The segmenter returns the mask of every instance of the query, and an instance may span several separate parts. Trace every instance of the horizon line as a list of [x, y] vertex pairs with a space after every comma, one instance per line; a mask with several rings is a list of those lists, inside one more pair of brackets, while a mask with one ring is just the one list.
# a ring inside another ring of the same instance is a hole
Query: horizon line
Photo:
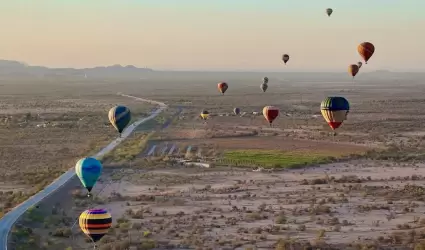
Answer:
[[[15, 62], [22, 64], [28, 67], [44, 67], [50, 69], [74, 69], [79, 70], [92, 69], [102, 67], [109, 67], [116, 66], [125, 67], [132, 66], [138, 69], [147, 69], [158, 72], [212, 72], [224, 72], [233, 73], [231, 72], [240, 73], [338, 73], [343, 74], [347, 72], [335, 70], [314, 70], [310, 69], [306, 70], [299, 70], [286, 71], [283, 69], [251, 69], [253, 70], [245, 69], [206, 69], [168, 68], [156, 68], [156, 69], [145, 66], [146, 67], [141, 67], [130, 64], [125, 65], [119, 64], [103, 65], [88, 67], [60, 67], [37, 65], [32, 65], [27, 63], [23, 61], [6, 59], [0, 59], [0, 61], [4, 61]], [[425, 69], [398, 70], [390, 69], [375, 69], [377, 70], [365, 71], [365, 73], [371, 73], [375, 72], [382, 71], [393, 73], [425, 73]]]

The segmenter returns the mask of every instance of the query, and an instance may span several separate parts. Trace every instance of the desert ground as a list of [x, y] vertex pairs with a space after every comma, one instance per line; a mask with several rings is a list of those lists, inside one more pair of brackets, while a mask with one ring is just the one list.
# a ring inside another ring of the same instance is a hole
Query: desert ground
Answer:
[[[114, 138], [115, 132], [110, 128], [104, 115], [109, 106], [118, 102], [141, 110], [137, 113], [142, 116], [154, 107], [119, 97], [117, 92], [143, 97], [167, 103], [171, 107], [155, 120], [140, 126], [132, 137], [103, 160], [105, 170], [94, 190], [95, 198], [87, 198], [77, 178], [27, 213], [15, 226], [10, 242], [13, 249], [90, 249], [94, 246], [74, 223], [82, 211], [89, 208], [104, 208], [110, 211], [114, 221], [112, 230], [98, 243], [98, 249], [389, 249], [422, 249], [425, 238], [424, 195], [424, 147], [423, 143], [425, 107], [423, 77], [388, 73], [359, 75], [354, 82], [343, 75], [266, 73], [270, 80], [268, 92], [262, 93], [259, 86], [265, 73], [181, 73], [165, 73], [139, 80], [102, 81], [83, 84], [62, 83], [53, 90], [24, 94], [6, 84], [0, 86], [11, 92], [2, 101], [2, 106], [12, 109], [14, 100], [20, 96], [24, 103], [20, 108], [33, 108], [31, 104], [24, 104], [35, 96], [41, 96], [46, 109], [73, 109], [76, 115], [93, 112], [93, 122], [79, 128], [75, 120], [68, 122], [72, 128], [58, 134], [72, 142], [79, 151], [73, 150], [68, 162], [63, 162], [61, 171], [71, 168], [77, 158]], [[334, 136], [320, 114], [320, 101], [328, 95], [343, 95], [350, 103], [351, 107], [348, 119]], [[20, 163], [25, 169], [34, 169], [36, 164], [47, 167], [46, 162], [60, 161], [59, 148], [53, 146], [49, 160], [39, 153], [28, 155], [28, 163]], [[266, 104], [280, 107], [280, 115], [270, 128], [261, 115], [251, 114], [260, 111]], [[16, 147], [26, 148], [30, 143], [5, 128], [2, 137]], [[223, 80], [229, 81], [229, 88], [225, 95], [218, 94], [216, 83]], [[197, 117], [203, 108], [213, 114], [206, 124]], [[180, 162], [184, 159], [209, 164], [210, 168], [203, 168]], [[19, 129], [37, 138], [38, 131], [27, 126]], [[234, 106], [247, 113], [241, 117], [232, 114]], [[53, 141], [51, 132], [41, 138]], [[89, 147], [89, 138], [96, 142], [97, 146]], [[172, 145], [177, 149], [167, 154]], [[4, 183], [10, 187], [19, 183]], [[55, 143], [65, 146], [63, 141]]]
[[145, 115], [154, 106], [121, 96], [113, 92], [107, 94], [95, 92], [97, 88], [102, 88], [100, 84], [89, 84], [92, 88], [88, 94], [85, 90], [78, 89], [81, 83], [77, 82], [64, 82], [59, 84], [55, 82], [35, 81], [24, 80], [11, 82], [3, 80], [0, 89], [1, 96], [0, 103], [0, 136], [1, 140], [0, 153], [1, 178], [0, 191], [2, 214], [6, 212], [38, 191], [76, 163], [79, 158], [86, 156], [103, 146], [116, 137], [117, 132], [110, 126], [107, 115], [108, 110], [116, 104], [122, 104], [131, 107], [135, 117]]

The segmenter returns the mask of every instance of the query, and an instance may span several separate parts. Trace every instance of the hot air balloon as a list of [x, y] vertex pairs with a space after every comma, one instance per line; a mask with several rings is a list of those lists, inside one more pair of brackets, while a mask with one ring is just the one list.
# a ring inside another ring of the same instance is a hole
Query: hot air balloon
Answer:
[[85, 188], [88, 190], [90, 197], [90, 193], [93, 187], [97, 181], [102, 172], [103, 167], [101, 163], [97, 159], [90, 157], [86, 158], [84, 158], [79, 160], [76, 164], [75, 168], [76, 174]]
[[328, 97], [322, 101], [321, 106], [321, 111], [322, 115], [326, 121], [333, 130], [337, 129], [343, 122], [343, 121], [347, 119], [347, 115], [349, 111], [349, 102], [343, 97]]
[[128, 125], [131, 119], [131, 113], [129, 109], [127, 107], [123, 106], [116, 106], [109, 110], [108, 116], [111, 123], [120, 134], [120, 136], [125, 127]]
[[102, 209], [90, 209], [83, 212], [79, 217], [79, 223], [80, 227], [84, 234], [85, 234], [89, 237], [95, 242], [99, 241], [105, 234], [107, 234], [112, 225], [112, 218], [110, 214], [106, 210]]
[[264, 84], [267, 84], [269, 80], [268, 77], [264, 77], [262, 80]]
[[326, 11], [327, 15], [330, 17], [333, 12], [334, 11], [330, 8], [327, 8]]
[[371, 58], [375, 51], [375, 48], [373, 44], [369, 42], [364, 42], [357, 46], [357, 48], [358, 52], [361, 56], [367, 65], [368, 60]]
[[209, 112], [205, 110], [203, 110], [200, 115], [203, 120], [207, 120], [209, 116]]
[[350, 64], [352, 65], [349, 65], [348, 70], [349, 74], [354, 78], [359, 71], [359, 69], [358, 65], [354, 64]]
[[235, 107], [233, 111], [235, 115], [239, 115], [240, 113], [240, 108], [236, 107], [236, 109]]
[[268, 87], [268, 85], [264, 83], [262, 84], [260, 85], [262, 86], [260, 86], [263, 92], [267, 92], [266, 91]]
[[362, 66], [362, 62], [359, 61], [357, 64], [358, 68], [360, 69]]
[[290, 58], [288, 54], [284, 54], [282, 57], [283, 62], [284, 60], [285, 66], [286, 64], [289, 60], [289, 58]]
[[266, 120], [269, 122], [270, 126], [271, 126], [273, 121], [278, 117], [279, 113], [279, 109], [273, 106], [265, 106], [263, 109], [263, 114]]
[[225, 82], [221, 82], [219, 83], [218, 84], [218, 89], [224, 96], [224, 94], [227, 90], [228, 88], [228, 84]]

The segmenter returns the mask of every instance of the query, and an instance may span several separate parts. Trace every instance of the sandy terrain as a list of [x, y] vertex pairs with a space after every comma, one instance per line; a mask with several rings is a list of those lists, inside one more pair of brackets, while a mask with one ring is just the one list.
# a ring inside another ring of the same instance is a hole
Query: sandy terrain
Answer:
[[[87, 199], [77, 180], [73, 182], [26, 215], [16, 226], [12, 239], [13, 246], [21, 246], [25, 249], [90, 249], [79, 228], [71, 227], [84, 208], [106, 207], [114, 217], [114, 228], [99, 244], [99, 249], [151, 249], [172, 246], [176, 249], [304, 249], [301, 244], [317, 245], [321, 249], [361, 249], [365, 246], [391, 246], [406, 250], [425, 239], [423, 208], [424, 193], [423, 166], [418, 163], [425, 161], [424, 131], [425, 103], [421, 79], [406, 80], [402, 85], [391, 77], [374, 78], [361, 75], [353, 86], [338, 75], [327, 78], [326, 74], [304, 74], [296, 77], [290, 74], [270, 74], [270, 92], [260, 93], [259, 86], [262, 73], [171, 73], [162, 73], [157, 76], [141, 81], [105, 81], [76, 90], [75, 83], [65, 83], [62, 89], [50, 89], [44, 93], [34, 90], [38, 97], [60, 95], [54, 103], [41, 108], [51, 114], [70, 108], [79, 116], [79, 110], [93, 109], [93, 122], [77, 129], [87, 137], [99, 138], [96, 133], [105, 134], [107, 121], [96, 118], [111, 103], [119, 103], [113, 93], [122, 92], [165, 102], [174, 110], [182, 106], [183, 112], [171, 126], [160, 129], [167, 116], [162, 116], [137, 131], [143, 134], [156, 130], [149, 144], [162, 145], [176, 143], [181, 148], [190, 145], [196, 150], [202, 149], [203, 154], [217, 156], [221, 153], [241, 149], [262, 149], [301, 152], [307, 155], [313, 152], [331, 155], [366, 153], [360, 160], [330, 164], [319, 167], [270, 173], [220, 167], [209, 169], [183, 168], [167, 157], [143, 158], [142, 145], [136, 142], [121, 149], [120, 161], [105, 161], [105, 171], [94, 191], [100, 195], [93, 201]], [[320, 115], [319, 108], [321, 99], [330, 95], [344, 95], [350, 102], [351, 110], [348, 119], [334, 136]], [[4, 141], [13, 142], [15, 149], [32, 146], [32, 150], [44, 150], [28, 157], [25, 167], [32, 169], [30, 162], [46, 164], [38, 155], [59, 155], [58, 144], [65, 145], [63, 141], [46, 148], [36, 146], [19, 133], [12, 137], [5, 132], [1, 135]], [[234, 107], [240, 107], [243, 112], [260, 111], [266, 104], [280, 107], [281, 115], [270, 129], [263, 117], [236, 117], [230, 115]], [[230, 83], [229, 92], [223, 96], [217, 93], [216, 85], [224, 76]], [[76, 131], [68, 141], [82, 152], [88, 151], [78, 143], [88, 145]], [[203, 108], [215, 115], [205, 124], [197, 117]], [[9, 102], [18, 94], [6, 83], [4, 92]], [[29, 93], [19, 107], [23, 110], [40, 101], [31, 102]], [[9, 190], [15, 187], [5, 181], [1, 186]], [[51, 132], [41, 135], [46, 140], [52, 140]], [[3, 107], [13, 113], [13, 106], [3, 103]], [[18, 183], [11, 183], [22, 190], [28, 186]], [[142, 107], [137, 112], [142, 114], [147, 111]]]
[[[134, 246], [151, 242], [163, 247], [199, 247], [215, 249], [246, 249], [251, 246], [257, 249], [271, 249], [279, 239], [290, 238], [296, 242], [336, 249], [348, 249], [349, 244], [378, 244], [382, 246], [393, 244], [394, 237], [403, 237], [398, 244], [406, 244], [412, 241], [407, 235], [416, 230], [419, 238], [419, 230], [425, 227], [423, 185], [425, 181], [425, 165], [396, 164], [388, 162], [359, 160], [345, 163], [330, 164], [314, 168], [267, 173], [237, 170], [186, 168], [176, 166], [172, 169], [146, 170], [138, 168], [124, 171], [113, 170], [112, 174], [104, 174], [93, 192], [99, 195], [96, 203], [87, 207], [101, 207], [111, 211], [116, 229], [103, 239], [100, 244], [105, 246], [114, 240], [117, 244], [127, 237]], [[68, 199], [60, 205], [70, 224], [87, 205], [87, 198], [82, 198], [74, 192], [74, 200]], [[84, 241], [84, 236], [75, 229], [73, 246], [90, 247]], [[61, 246], [72, 243], [61, 237]], [[55, 230], [53, 226], [43, 231]]]
[[1, 215], [43, 188], [47, 184], [74, 165], [79, 158], [84, 157], [103, 146], [116, 137], [117, 133], [110, 124], [107, 115], [107, 111], [116, 104], [122, 104], [131, 107], [134, 116], [144, 116], [154, 106], [139, 102], [112, 93], [108, 94], [99, 94], [95, 92], [83, 94], [74, 86], [74, 90], [69, 90], [67, 84], [62, 84], [39, 83], [36, 88], [28, 82], [20, 82], [15, 84], [6, 84], [0, 87], [0, 138], [1, 142], [0, 149], [0, 199]]

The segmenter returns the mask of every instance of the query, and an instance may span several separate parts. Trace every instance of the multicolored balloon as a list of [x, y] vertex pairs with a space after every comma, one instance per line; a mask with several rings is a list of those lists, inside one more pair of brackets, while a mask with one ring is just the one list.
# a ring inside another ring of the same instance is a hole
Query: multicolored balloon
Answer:
[[270, 126], [272, 126], [272, 122], [278, 117], [279, 113], [279, 109], [277, 107], [271, 106], [265, 106], [263, 109], [263, 114], [266, 120], [269, 122]]
[[76, 174], [80, 180], [83, 186], [88, 190], [90, 196], [90, 194], [92, 189], [96, 183], [102, 172], [103, 167], [101, 163], [97, 159], [90, 157], [86, 158], [84, 158], [79, 160], [76, 164], [75, 169]]
[[224, 94], [227, 90], [228, 88], [228, 84], [225, 82], [221, 82], [219, 83], [218, 84], [218, 89], [224, 96]]
[[359, 71], [359, 69], [358, 65], [354, 64], [350, 64], [352, 65], [349, 65], [348, 70], [349, 74], [354, 78]]
[[373, 44], [369, 42], [364, 42], [357, 46], [357, 48], [358, 52], [361, 56], [367, 65], [368, 60], [371, 58], [375, 51], [375, 48]]
[[122, 132], [129, 123], [131, 120], [131, 113], [129, 109], [127, 107], [123, 106], [116, 106], [109, 110], [108, 117], [111, 123], [120, 134], [120, 136]]
[[84, 234], [85, 234], [89, 237], [95, 242], [99, 241], [105, 234], [107, 234], [112, 225], [112, 218], [110, 213], [103, 209], [90, 209], [83, 212], [79, 217], [79, 223], [80, 227]]
[[284, 60], [285, 66], [286, 64], [289, 60], [290, 58], [288, 54], [284, 54], [282, 57], [283, 62]]
[[331, 128], [334, 130], [340, 127], [344, 120], [346, 120], [350, 107], [349, 102], [343, 97], [328, 97], [322, 101], [321, 106], [321, 111], [322, 115]]
[[209, 116], [209, 112], [205, 110], [203, 110], [200, 115], [200, 116], [203, 120], [207, 120]]

